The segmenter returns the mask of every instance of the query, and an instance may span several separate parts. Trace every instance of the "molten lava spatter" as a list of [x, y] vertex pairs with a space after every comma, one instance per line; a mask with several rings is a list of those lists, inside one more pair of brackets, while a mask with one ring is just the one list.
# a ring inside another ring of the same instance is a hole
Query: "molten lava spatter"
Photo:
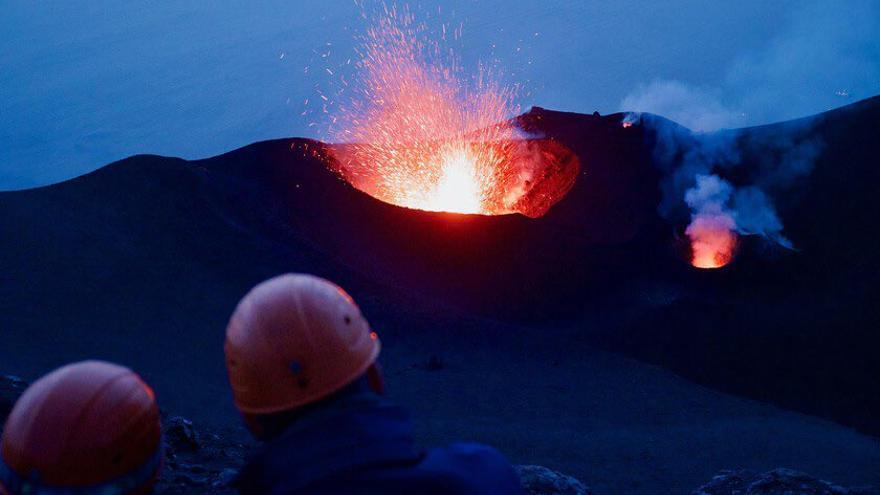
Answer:
[[457, 40], [462, 30], [443, 26], [434, 39], [426, 23], [417, 23], [409, 9], [383, 8], [375, 17], [374, 24], [361, 39], [360, 60], [355, 63], [358, 73], [341, 94], [334, 138], [347, 144], [333, 146], [334, 169], [357, 188], [385, 202], [417, 209], [462, 213], [499, 214], [521, 211], [522, 197], [550, 171], [564, 171], [563, 188], [556, 192], [549, 189], [543, 193], [554, 195], [547, 208], [564, 195], [572, 185], [579, 166], [575, 157], [555, 143], [549, 160], [535, 149], [509, 119], [519, 108], [513, 104], [516, 86], [504, 87], [493, 81], [493, 72], [484, 66], [479, 67], [474, 77], [465, 76], [457, 56], [445, 43], [448, 35]]
[[[329, 166], [356, 188], [374, 197], [389, 203], [416, 209], [457, 213], [495, 214], [518, 213], [534, 218], [542, 216], [573, 187], [581, 170], [577, 156], [557, 141], [546, 139], [518, 139], [513, 141], [424, 143], [412, 148], [395, 148], [385, 164], [400, 164], [399, 168], [370, 166], [375, 156], [386, 156], [387, 150], [375, 149], [372, 145], [354, 144], [330, 145], [333, 160]], [[480, 166], [493, 162], [493, 167]]]
[[451, 149], [443, 151], [439, 154], [440, 164], [440, 176], [433, 189], [421, 198], [408, 198], [407, 202], [410, 206], [421, 209], [459, 213], [480, 213], [483, 209], [483, 195], [480, 185], [481, 181], [477, 171], [478, 167], [478, 158], [467, 149], [463, 147], [459, 149]]

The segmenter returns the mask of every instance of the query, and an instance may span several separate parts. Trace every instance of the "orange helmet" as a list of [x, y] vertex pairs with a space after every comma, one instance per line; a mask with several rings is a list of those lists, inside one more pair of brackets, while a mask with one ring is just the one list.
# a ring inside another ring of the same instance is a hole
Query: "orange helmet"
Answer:
[[238, 305], [227, 327], [225, 348], [227, 368], [236, 406], [244, 414], [269, 414], [285, 411], [320, 400], [343, 388], [357, 379], [375, 362], [380, 350], [380, 342], [350, 296], [340, 287], [324, 279], [304, 274], [287, 274], [263, 282], [250, 291]]
[[8, 418], [0, 445], [0, 487], [11, 495], [67, 492], [114, 494], [142, 493], [150, 488], [157, 476], [162, 457], [160, 415], [153, 391], [132, 370], [101, 361], [87, 361], [63, 367], [43, 377], [28, 388], [15, 405]]

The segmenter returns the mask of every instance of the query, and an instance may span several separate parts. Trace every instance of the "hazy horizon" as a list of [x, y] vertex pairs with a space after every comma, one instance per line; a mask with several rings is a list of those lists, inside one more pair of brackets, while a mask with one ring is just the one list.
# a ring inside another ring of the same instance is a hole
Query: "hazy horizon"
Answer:
[[[132, 154], [147, 153], [194, 158], [207, 157], [260, 140], [290, 136], [325, 138], [305, 103], [326, 80], [322, 70], [327, 49], [337, 62], [353, 55], [353, 34], [365, 27], [352, 0], [323, 2], [162, 2], [155, 4], [24, 2], [7, 5], [0, 26], [0, 190], [33, 187], [71, 178]], [[815, 113], [880, 93], [880, 39], [876, 22], [880, 1], [850, 1], [844, 6], [786, 0], [772, 3], [746, 0], [733, 7], [705, 2], [679, 0], [661, 5], [643, 0], [618, 2], [459, 0], [442, 3], [441, 20], [465, 24], [460, 49], [465, 62], [498, 57], [511, 78], [529, 89], [519, 102], [524, 110], [533, 105], [567, 111], [608, 113], [623, 110], [654, 111], [701, 130], [763, 123]], [[436, 14], [438, 2], [419, 2], [414, 11]]]

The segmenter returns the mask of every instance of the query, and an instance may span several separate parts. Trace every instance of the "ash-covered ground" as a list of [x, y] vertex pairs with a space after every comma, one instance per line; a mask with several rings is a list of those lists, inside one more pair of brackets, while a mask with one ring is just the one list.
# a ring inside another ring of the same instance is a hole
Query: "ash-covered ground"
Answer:
[[[746, 469], [760, 474], [783, 466], [849, 486], [880, 485], [880, 404], [876, 384], [878, 260], [877, 209], [879, 100], [875, 98], [806, 120], [732, 131], [728, 142], [742, 153], [716, 173], [738, 187], [761, 182], [794, 249], [783, 248], [759, 235], [744, 235], [733, 263], [717, 271], [691, 268], [682, 247], [688, 214], [662, 211], [670, 173], [686, 156], [658, 156], [658, 144], [671, 133], [690, 143], [719, 137], [692, 134], [654, 116], [624, 128], [624, 115], [588, 116], [535, 109], [518, 120], [529, 132], [561, 142], [579, 156], [583, 174], [568, 195], [541, 218], [460, 216], [403, 209], [376, 201], [336, 178], [304, 145], [321, 148], [320, 142], [291, 139], [262, 142], [207, 160], [190, 161], [147, 155], [134, 156], [73, 180], [38, 189], [0, 193], [0, 371], [33, 380], [56, 366], [78, 359], [101, 358], [129, 365], [155, 387], [163, 409], [189, 418], [224, 445], [248, 445], [228, 393], [222, 354], [224, 325], [237, 300], [254, 283], [283, 271], [310, 272], [335, 280], [351, 292], [384, 342], [383, 360], [392, 396], [412, 409], [423, 445], [468, 438], [494, 444], [516, 464], [537, 464], [574, 476], [600, 494], [688, 493], [725, 469]], [[770, 158], [803, 142], [818, 143], [808, 171], [782, 187], [768, 178], [779, 161]], [[201, 459], [215, 475], [227, 467]]]

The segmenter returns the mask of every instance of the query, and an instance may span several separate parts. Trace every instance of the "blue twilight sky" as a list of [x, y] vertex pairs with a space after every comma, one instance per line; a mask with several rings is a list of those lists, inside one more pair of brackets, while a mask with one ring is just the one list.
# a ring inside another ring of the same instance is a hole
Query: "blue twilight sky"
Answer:
[[[353, 56], [353, 34], [365, 26], [353, 0], [293, 1], [48, 1], [0, 0], [0, 190], [32, 187], [70, 178], [131, 154], [152, 153], [190, 158], [208, 157], [258, 140], [288, 136], [324, 137], [304, 101], [328, 83], [323, 68]], [[497, 57], [513, 80], [524, 82], [530, 92], [519, 101], [525, 110], [532, 105], [579, 112], [631, 110], [654, 111], [701, 130], [768, 122], [817, 112], [880, 93], [880, 0], [821, 1], [817, 0], [723, 0], [617, 0], [456, 0], [411, 2], [416, 11], [436, 13], [439, 5], [443, 21], [465, 24], [460, 46], [465, 62]]]

